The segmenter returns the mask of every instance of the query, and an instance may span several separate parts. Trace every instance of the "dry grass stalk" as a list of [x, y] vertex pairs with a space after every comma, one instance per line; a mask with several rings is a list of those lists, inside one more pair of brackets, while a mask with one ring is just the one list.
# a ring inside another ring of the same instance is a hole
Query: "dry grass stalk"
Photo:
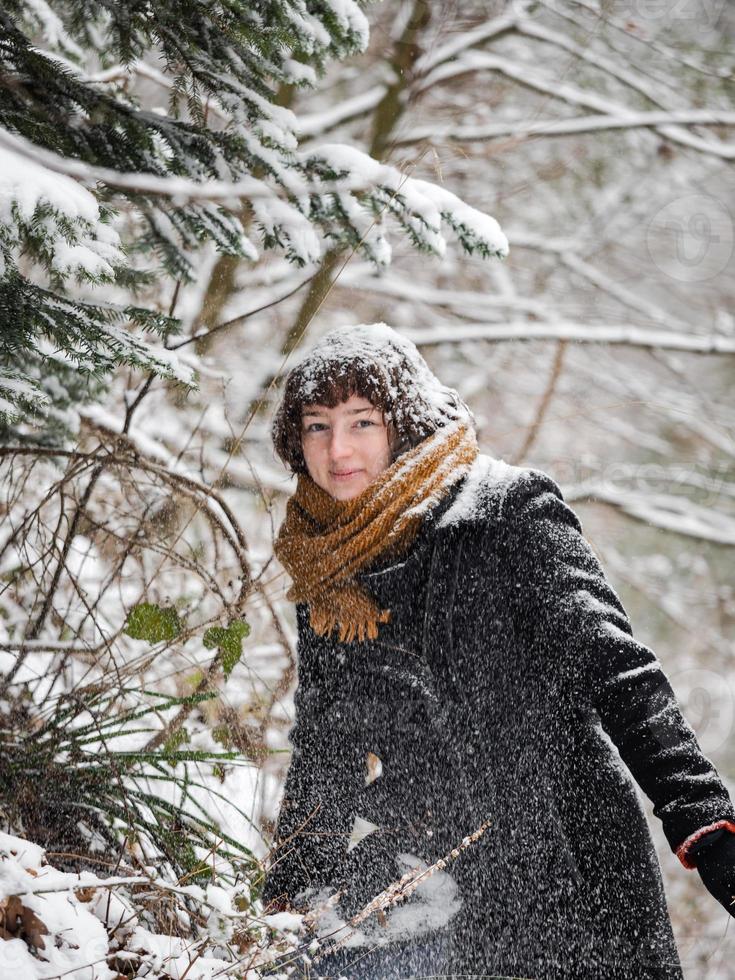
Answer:
[[[374, 913], [384, 916], [387, 910], [410, 897], [421, 883], [438, 872], [443, 870], [465, 850], [477, 841], [491, 825], [491, 821], [485, 821], [477, 830], [463, 838], [461, 842], [447, 854], [425, 869], [415, 868], [409, 869], [399, 880], [392, 883], [375, 897], [346, 923], [347, 933], [313, 956], [312, 959], [315, 963], [325, 956], [341, 948], [354, 933], [358, 926]], [[307, 929], [315, 927], [318, 920], [322, 914], [337, 903], [342, 893], [337, 892], [318, 908], [304, 917], [304, 923]]]

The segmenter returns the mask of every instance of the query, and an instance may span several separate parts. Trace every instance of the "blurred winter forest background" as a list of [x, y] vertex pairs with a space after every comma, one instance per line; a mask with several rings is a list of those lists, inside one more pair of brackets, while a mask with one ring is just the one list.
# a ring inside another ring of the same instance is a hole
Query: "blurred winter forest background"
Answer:
[[[0, 13], [0, 481], [0, 773], [2, 976], [122, 976], [257, 976], [256, 964], [297, 941], [283, 918], [265, 918], [256, 898], [285, 770], [296, 672], [294, 614], [271, 545], [293, 483], [272, 454], [268, 428], [283, 374], [301, 351], [334, 325], [385, 320], [415, 341], [439, 377], [459, 390], [475, 412], [482, 452], [546, 470], [558, 481], [631, 616], [636, 635], [656, 651], [705, 750], [735, 790], [734, 718], [735, 379], [733, 9], [725, 0], [448, 0], [281, 0], [136, 4], [97, 0], [6, 0]], [[735, 942], [727, 915], [672, 855], [651, 816], [687, 978], [735, 978]]]

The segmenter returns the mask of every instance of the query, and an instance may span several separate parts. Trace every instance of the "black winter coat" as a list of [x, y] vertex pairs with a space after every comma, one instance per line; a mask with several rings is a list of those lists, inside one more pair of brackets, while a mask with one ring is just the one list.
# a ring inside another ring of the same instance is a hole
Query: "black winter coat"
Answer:
[[[703, 755], [653, 651], [633, 638], [629, 620], [556, 483], [541, 471], [515, 467], [481, 456], [468, 476], [427, 517], [408, 558], [364, 572], [360, 580], [393, 614], [377, 640], [345, 645], [313, 634], [305, 606], [297, 606], [299, 671], [292, 757], [278, 823], [276, 859], [266, 881], [264, 899], [351, 881], [357, 898], [367, 900], [398, 876], [395, 854], [406, 851], [433, 862], [488, 819], [491, 828], [449, 868], [462, 904], [446, 926], [451, 936], [451, 975], [493, 975], [573, 980], [682, 977], [651, 835], [630, 773], [651, 800], [672, 850], [695, 831], [719, 819], [735, 819], [732, 804], [711, 762]], [[356, 814], [380, 827], [345, 854]], [[366, 786], [367, 752], [382, 760], [382, 775]]]

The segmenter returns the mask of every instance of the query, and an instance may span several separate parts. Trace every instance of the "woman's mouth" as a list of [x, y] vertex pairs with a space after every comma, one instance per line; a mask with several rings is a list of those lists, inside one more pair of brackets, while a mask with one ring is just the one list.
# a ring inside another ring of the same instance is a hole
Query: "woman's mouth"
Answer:
[[332, 472], [332, 477], [338, 480], [342, 480], [347, 479], [357, 474], [360, 470], [349, 470], [351, 471]]

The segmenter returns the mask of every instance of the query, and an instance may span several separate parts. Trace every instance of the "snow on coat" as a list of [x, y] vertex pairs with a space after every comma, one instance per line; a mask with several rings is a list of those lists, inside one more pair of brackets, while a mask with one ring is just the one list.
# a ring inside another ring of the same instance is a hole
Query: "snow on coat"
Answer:
[[[292, 757], [277, 829], [278, 850], [264, 890], [265, 900], [349, 884], [354, 911], [404, 871], [400, 854], [433, 862], [488, 819], [490, 830], [447, 869], [453, 883], [452, 901], [432, 909], [430, 895], [413, 899], [417, 915], [401, 914], [417, 936], [427, 929], [446, 929], [451, 936], [450, 974], [507, 975], [553, 980], [682, 977], [651, 834], [631, 776], [652, 801], [672, 851], [699, 829], [718, 820], [735, 818], [732, 803], [714, 768], [702, 752], [653, 651], [633, 638], [630, 621], [555, 482], [546, 474], [481, 456], [468, 476], [427, 517], [410, 555], [401, 563], [364, 572], [360, 580], [394, 615], [377, 640], [347, 645], [317, 636], [309, 629], [306, 606], [297, 606], [299, 671]], [[389, 916], [388, 926], [375, 925], [371, 942], [385, 930], [401, 939]], [[364, 837], [349, 843], [356, 819]]]

